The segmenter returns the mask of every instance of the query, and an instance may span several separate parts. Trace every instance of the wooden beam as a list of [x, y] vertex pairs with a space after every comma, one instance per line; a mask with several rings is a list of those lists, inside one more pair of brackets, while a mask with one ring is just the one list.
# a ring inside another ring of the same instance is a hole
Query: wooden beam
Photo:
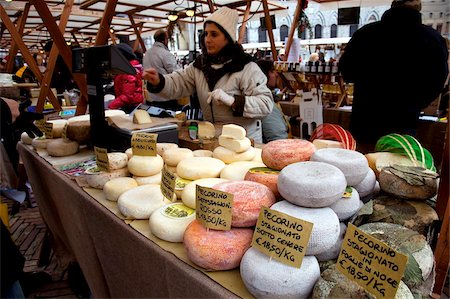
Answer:
[[272, 27], [271, 20], [269, 12], [267, 0], [262, 0], [264, 11], [265, 17], [265, 21], [267, 32], [268, 34], [271, 47], [273, 59], [275, 62], [277, 59], [277, 53], [275, 45], [273, 32]]
[[[13, 72], [14, 64], [14, 59], [10, 59], [17, 55], [18, 47], [16, 43], [12, 40], [9, 52], [9, 58], [6, 65], [6, 71], [7, 73], [11, 73]], [[18, 32], [22, 37], [28, 15], [30, 7], [30, 3], [26, 3], [23, 11], [20, 16], [18, 20]], [[3, 28], [3, 23], [2, 26]]]
[[144, 23], [140, 23], [139, 26], [137, 26], [134, 20], [132, 15], [129, 15], [129, 19], [132, 26], [136, 35], [136, 40], [133, 47], [133, 51], [136, 51], [138, 47], [139, 43], [140, 44], [143, 52], [144, 54], [146, 51], [146, 49], [145, 44], [141, 36], [141, 34], [143, 27]]
[[242, 44], [243, 41], [246, 33], [246, 25], [249, 17], [252, 1], [248, 1], [247, 4], [246, 9], [244, 14], [243, 19], [239, 33], [238, 43], [241, 44]]
[[102, 45], [106, 45], [107, 43], [110, 32], [110, 27], [111, 21], [115, 13], [115, 10], [118, 0], [108, 0], [105, 8], [103, 16], [100, 23], [100, 27], [96, 37], [95, 44], [97, 46]]
[[[27, 62], [28, 66], [35, 76], [40, 83], [42, 80], [42, 75], [38, 67], [36, 62], [32, 56], [30, 52], [22, 40], [20, 35], [17, 31], [14, 25], [9, 18], [5, 10], [1, 4], [0, 6], [0, 16], [2, 21], [5, 25], [7, 29], [10, 33], [14, 41], [17, 45], [22, 54], [23, 58]], [[49, 94], [49, 98], [53, 105], [56, 110], [62, 110], [57, 100], [52, 93]]]
[[289, 54], [291, 45], [292, 45], [294, 33], [297, 26], [300, 15], [302, 11], [303, 0], [297, 0], [297, 4], [296, 9], [294, 14], [294, 18], [290, 28], [290, 30], [287, 43], [285, 49], [285, 60], [287, 59]]
[[212, 1], [213, 0], [207, 0], [208, 6], [211, 13], [215, 12], [214, 11], [214, 5]]

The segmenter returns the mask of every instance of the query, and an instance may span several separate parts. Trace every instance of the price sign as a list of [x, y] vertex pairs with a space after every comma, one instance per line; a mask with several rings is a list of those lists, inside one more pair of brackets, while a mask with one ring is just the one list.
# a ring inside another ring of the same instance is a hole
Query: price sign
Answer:
[[143, 133], [134, 133], [132, 136], [131, 140], [131, 144], [133, 155], [148, 156], [156, 156], [156, 152], [157, 134]]
[[97, 167], [101, 170], [109, 171], [109, 162], [107, 153], [107, 149], [103, 148], [95, 147], [94, 148], [96, 159]]
[[272, 210], [266, 207], [262, 207], [257, 222], [251, 245], [263, 253], [285, 264], [295, 267], [300, 268], [302, 263], [303, 258], [306, 253], [307, 247], [313, 226], [313, 223], [302, 220], [278, 211]]
[[196, 217], [205, 227], [217, 230], [231, 230], [233, 196], [235, 195], [229, 193], [202, 186], [196, 185]]
[[44, 125], [44, 129], [45, 137], [50, 139], [53, 138], [53, 123], [46, 122]]
[[68, 123], [66, 123], [63, 128], [62, 133], [62, 137], [65, 141], [66, 140], [68, 139], [67, 134]]
[[371, 294], [378, 298], [394, 298], [405, 270], [408, 257], [394, 250], [386, 244], [357, 228], [353, 224], [349, 223], [336, 265], [338, 270], [348, 278], [358, 284]]
[[45, 126], [46, 120], [44, 119], [39, 119], [41, 120], [36, 120], [34, 123], [39, 130], [43, 133], [45, 133]]
[[176, 177], [172, 172], [168, 171], [166, 167], [164, 166], [162, 170], [162, 178], [160, 187], [162, 192], [163, 196], [167, 198], [168, 200], [173, 201], [174, 190], [175, 190]]

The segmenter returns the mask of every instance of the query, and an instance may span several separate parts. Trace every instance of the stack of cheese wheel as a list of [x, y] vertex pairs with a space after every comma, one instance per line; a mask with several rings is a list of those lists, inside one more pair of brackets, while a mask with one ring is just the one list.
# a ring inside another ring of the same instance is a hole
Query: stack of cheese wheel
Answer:
[[162, 155], [164, 162], [166, 166], [169, 171], [175, 174], [177, 170], [176, 169], [179, 162], [187, 158], [191, 158], [194, 157], [193, 152], [193, 151], [187, 148], [168, 148], [163, 151], [163, 155]]
[[344, 221], [355, 215], [360, 208], [363, 204], [360, 198], [359, 194], [355, 188], [351, 187], [347, 187], [346, 191], [342, 197], [342, 198], [338, 200], [329, 206], [337, 215], [340, 221]]
[[163, 157], [164, 151], [168, 149], [174, 149], [179, 147], [178, 144], [174, 143], [157, 143], [157, 154]]
[[113, 152], [115, 153], [108, 153], [109, 171], [100, 171], [97, 166], [87, 169], [84, 173], [84, 177], [89, 186], [93, 188], [99, 189], [103, 189], [104, 185], [110, 180], [114, 178], [121, 177], [125, 177], [129, 175], [128, 166], [127, 168], [128, 158], [125, 153]]
[[281, 139], [272, 141], [263, 146], [262, 151], [262, 159], [264, 163], [268, 167], [276, 170], [280, 170], [289, 165], [293, 163], [310, 160], [311, 155], [316, 151], [315, 146], [310, 142], [305, 140], [299, 139]]
[[319, 262], [323, 261], [327, 261], [338, 258], [342, 245], [346, 231], [347, 227], [345, 223], [341, 222], [340, 223], [340, 231], [339, 236], [336, 242], [332, 247], [332, 248], [319, 254], [315, 255]]
[[220, 174], [220, 177], [225, 179], [234, 180], [244, 180], [245, 177], [249, 169], [257, 167], [265, 167], [264, 163], [255, 161], [238, 161], [229, 164], [223, 168]]
[[214, 149], [213, 153], [213, 157], [217, 158], [228, 164], [233, 162], [242, 161], [248, 161], [252, 160], [255, 156], [255, 149], [251, 145], [251, 141], [246, 136], [246, 132], [244, 128], [240, 126], [232, 124], [222, 126], [222, 133], [219, 137], [219, 146]]
[[157, 209], [170, 202], [168, 202], [165, 198], [161, 192], [160, 185], [152, 184], [145, 185], [139, 186], [133, 188], [126, 191], [120, 195], [117, 202], [119, 210], [127, 219], [149, 219], [150, 215]]

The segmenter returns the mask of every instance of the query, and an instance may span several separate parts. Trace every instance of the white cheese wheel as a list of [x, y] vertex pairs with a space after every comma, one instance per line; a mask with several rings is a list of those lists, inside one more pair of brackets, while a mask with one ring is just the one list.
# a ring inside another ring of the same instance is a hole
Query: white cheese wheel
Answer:
[[255, 146], [254, 150], [255, 148], [255, 157], [251, 160], [254, 161], [261, 162], [263, 163], [261, 155], [262, 153], [262, 149], [260, 148], [256, 148]]
[[78, 142], [69, 140], [64, 140], [63, 138], [59, 138], [57, 139], [53, 139], [47, 143], [47, 148], [46, 146], [47, 153], [51, 156], [58, 157], [69, 156], [74, 154], [78, 152], [79, 148], [79, 146]]
[[103, 187], [103, 191], [107, 200], [113, 201], [117, 201], [120, 195], [125, 192], [129, 190], [138, 186], [138, 183], [133, 178], [127, 177], [121, 177], [117, 178], [114, 178], [107, 182], [105, 184]]
[[190, 223], [185, 232], [183, 242], [188, 258], [195, 264], [207, 270], [229, 270], [238, 267], [245, 252], [250, 246], [253, 234], [253, 229], [245, 228], [232, 228], [226, 231], [209, 229], [209, 232], [197, 219]]
[[30, 145], [32, 144], [33, 138], [32, 138], [25, 132], [24, 131], [21, 135], [21, 142], [25, 144]]
[[316, 282], [320, 277], [320, 266], [315, 256], [304, 256], [302, 263], [300, 268], [290, 266], [273, 259], [254, 248], [249, 248], [243, 256], [240, 266], [240, 271], [242, 279], [248, 291], [257, 298], [309, 298]]
[[360, 202], [360, 197], [356, 189], [352, 187], [348, 187], [351, 188], [351, 194], [348, 194], [346, 189], [344, 196], [339, 199], [335, 202], [329, 206], [337, 215], [340, 221], [346, 220], [353, 216], [360, 208], [361, 200]]
[[196, 219], [195, 209], [190, 208], [181, 203], [172, 203], [161, 207], [152, 213], [149, 219], [150, 230], [156, 237], [169, 242], [182, 242], [185, 230], [190, 223]]
[[272, 205], [271, 209], [282, 212], [294, 217], [313, 223], [313, 227], [307, 247], [306, 255], [314, 255], [319, 254], [331, 249], [338, 239], [340, 231], [340, 223], [337, 215], [332, 209], [327, 207], [321, 208], [306, 208], [295, 205], [286, 201], [281, 201]]
[[227, 181], [226, 179], [216, 178], [203, 178], [205, 179], [201, 179], [195, 180], [185, 186], [182, 192], [181, 198], [184, 204], [189, 207], [195, 209], [196, 207], [196, 186], [199, 185], [199, 186], [212, 188], [214, 185]]
[[376, 182], [376, 176], [373, 170], [369, 169], [364, 179], [358, 184], [354, 186], [353, 186], [358, 192], [361, 198], [366, 196], [372, 193], [374, 190]]
[[210, 157], [190, 157], [182, 160], [177, 164], [176, 173], [181, 177], [185, 179], [191, 180], [195, 180], [203, 178], [209, 178], [218, 177], [225, 166], [224, 162], [218, 159]]
[[43, 136], [39, 137], [35, 137], [32, 141], [32, 145], [34, 148], [35, 149], [46, 149], [48, 142], [52, 141], [50, 140], [52, 139], [48, 139]]
[[175, 143], [157, 143], [156, 148], [157, 146], [157, 154], [163, 157], [164, 151], [168, 149], [172, 149], [180, 147]]
[[346, 149], [334, 148], [324, 148], [316, 151], [311, 157], [311, 161], [315, 161], [327, 163], [335, 166], [341, 170], [344, 174], [347, 181], [347, 186], [353, 186], [359, 184], [366, 176], [369, 169], [367, 160], [364, 155], [359, 152], [351, 150]]
[[133, 177], [139, 185], [154, 184], [161, 184], [162, 172], [160, 172], [156, 174], [155, 175], [142, 177], [140, 176], [133, 176]]
[[320, 162], [307, 161], [295, 163], [287, 166], [281, 171], [278, 177], [278, 190], [282, 197], [294, 204], [305, 207], [325, 207], [330, 205], [342, 197], [347, 184], [344, 174], [336, 167], [332, 165]]
[[245, 137], [244, 138], [239, 140], [228, 137], [221, 135], [218, 139], [219, 145], [224, 147], [232, 151], [239, 153], [243, 152], [247, 150], [251, 147], [251, 142], [249, 138]]
[[255, 225], [257, 221], [261, 208], [262, 207], [271, 207], [276, 201], [274, 194], [267, 186], [256, 182], [240, 180], [241, 181], [227, 181], [213, 186], [214, 189], [233, 194], [232, 218], [231, 227], [250, 227]]
[[106, 110], [105, 111], [105, 117], [108, 117], [117, 116], [123, 115], [127, 114], [122, 110], [116, 109], [108, 109]]
[[194, 157], [213, 157], [213, 152], [209, 150], [202, 150], [198, 149], [200, 150], [194, 150], [193, 153]]
[[127, 191], [120, 195], [117, 202], [119, 210], [123, 215], [129, 219], [148, 219], [153, 212], [157, 209], [165, 204], [164, 197], [160, 189], [160, 185], [153, 184], [149, 184], [136, 187]]
[[136, 176], [140, 176], [144, 177], [148, 176], [152, 176], [159, 173], [162, 169], [164, 164], [163, 160], [160, 155], [154, 156], [143, 156], [133, 155], [128, 162], [128, 168], [131, 173]]
[[119, 152], [111, 152], [113, 153], [108, 153], [108, 158], [109, 166], [110, 170], [114, 170], [124, 168], [126, 167], [128, 162], [128, 158], [127, 154]]
[[256, 167], [265, 167], [264, 163], [260, 162], [252, 161], [238, 161], [229, 164], [225, 166], [222, 170], [220, 174], [220, 177], [225, 179], [232, 180], [244, 180], [245, 176], [249, 169]]
[[49, 120], [46, 122], [51, 123], [52, 123], [52, 138], [61, 138], [62, 136], [63, 129], [66, 124], [68, 124], [68, 121], [65, 119], [56, 119], [54, 120]]
[[327, 148], [343, 148], [343, 147], [342, 143], [334, 140], [315, 139], [313, 141], [314, 146], [315, 144], [316, 149]]
[[222, 125], [222, 131], [221, 136], [222, 136], [238, 140], [244, 139], [246, 136], [246, 130], [242, 127], [238, 125], [232, 124]]
[[126, 168], [119, 169], [111, 171], [112, 172], [99, 171], [97, 167], [93, 167], [86, 170], [83, 176], [90, 187], [98, 189], [103, 189], [104, 185], [110, 180], [114, 178], [121, 177], [125, 177], [129, 175], [128, 169]]
[[255, 148], [251, 147], [246, 151], [241, 153], [237, 153], [221, 146], [219, 146], [214, 149], [213, 153], [213, 157], [219, 159], [228, 164], [239, 161], [250, 161], [254, 158], [256, 153]]
[[193, 157], [193, 151], [187, 148], [171, 148], [164, 150], [163, 155], [164, 156], [162, 156], [165, 163], [169, 166], [173, 166], [173, 167], [177, 166], [180, 161], [187, 158]]
[[341, 222], [340, 223], [340, 231], [338, 239], [334, 245], [333, 244], [332, 248], [324, 252], [315, 255], [319, 262], [320, 261], [326, 261], [338, 258], [342, 245], [347, 227], [346, 227], [345, 223]]
[[126, 156], [127, 154], [128, 160], [133, 156], [132, 148], [128, 148], [125, 152]]

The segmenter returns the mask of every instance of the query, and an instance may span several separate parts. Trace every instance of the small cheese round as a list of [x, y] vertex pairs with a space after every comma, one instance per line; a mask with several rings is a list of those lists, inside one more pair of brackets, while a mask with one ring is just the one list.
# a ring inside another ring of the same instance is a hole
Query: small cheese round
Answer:
[[56, 119], [54, 120], [49, 120], [46, 122], [51, 123], [52, 123], [52, 138], [61, 138], [62, 136], [63, 129], [66, 124], [68, 124], [68, 121], [64, 119]]
[[239, 161], [231, 163], [224, 167], [220, 173], [220, 177], [225, 179], [234, 180], [244, 180], [246, 174], [249, 169], [257, 167], [265, 167], [264, 163], [260, 162], [252, 161]]
[[194, 157], [213, 157], [213, 152], [209, 150], [204, 150], [198, 149], [200, 150], [194, 150], [193, 153]]
[[164, 156], [162, 156], [165, 163], [169, 166], [173, 166], [173, 167], [177, 166], [180, 161], [187, 158], [193, 157], [193, 151], [187, 148], [171, 148], [164, 150], [163, 155]]
[[314, 145], [310, 142], [306, 140], [298, 139], [281, 139], [272, 141], [264, 145], [262, 149], [262, 160], [266, 166], [273, 169], [280, 170], [290, 164], [303, 161], [308, 161], [316, 149]]
[[117, 178], [114, 178], [107, 182], [105, 184], [103, 187], [103, 191], [107, 200], [113, 201], [117, 201], [120, 195], [126, 191], [127, 191], [138, 186], [138, 183], [133, 178], [127, 177], [121, 177]]
[[23, 132], [21, 135], [21, 142], [25, 144], [30, 145], [32, 144], [33, 138], [32, 138], [27, 134], [29, 133]]
[[189, 207], [195, 209], [196, 207], [196, 186], [199, 185], [199, 186], [212, 188], [214, 185], [227, 181], [226, 179], [216, 178], [203, 178], [205, 179], [200, 179], [193, 181], [185, 186], [182, 192], [181, 198], [184, 204]]
[[240, 267], [240, 271], [242, 279], [248, 291], [257, 298], [308, 298], [311, 293], [316, 282], [320, 277], [320, 266], [315, 256], [304, 256], [302, 263], [300, 268], [290, 266], [271, 258], [252, 247], [247, 250], [242, 259]]
[[346, 149], [334, 148], [324, 148], [316, 151], [311, 157], [311, 161], [315, 161], [327, 163], [335, 166], [341, 170], [344, 174], [347, 181], [347, 186], [353, 186], [359, 184], [366, 176], [369, 169], [367, 160], [364, 155], [359, 152], [351, 150]]
[[157, 209], [165, 204], [164, 197], [160, 189], [160, 185], [153, 184], [149, 184], [136, 187], [125, 192], [120, 195], [117, 202], [119, 210], [123, 215], [129, 219], [148, 219], [153, 212]]
[[107, 153], [108, 157], [109, 166], [110, 170], [114, 170], [124, 168], [127, 166], [128, 161], [128, 157], [125, 153], [117, 152]]
[[331, 249], [315, 255], [319, 262], [320, 261], [326, 261], [336, 259], [338, 258], [342, 245], [346, 231], [347, 228], [345, 224], [346, 223], [340, 222], [340, 231], [338, 239]]
[[148, 176], [152, 176], [158, 173], [162, 170], [164, 164], [163, 160], [160, 155], [154, 156], [143, 156], [133, 155], [131, 159], [128, 162], [128, 168], [131, 173], [136, 176], [140, 176], [144, 177]]
[[415, 166], [413, 161], [408, 158], [408, 157], [398, 153], [382, 152], [377, 152], [373, 153], [369, 153], [365, 155], [366, 160], [367, 159], [369, 167], [375, 172], [376, 177], [378, 177], [381, 171], [384, 167], [391, 166], [396, 164], [406, 166]]
[[106, 110], [105, 111], [105, 117], [108, 117], [117, 116], [123, 115], [127, 114], [122, 110], [116, 109], [108, 109]]
[[162, 172], [160, 172], [156, 174], [155, 175], [142, 177], [140, 176], [133, 176], [133, 177], [139, 185], [154, 184], [161, 184]]
[[69, 156], [74, 154], [78, 152], [79, 148], [79, 146], [78, 142], [69, 140], [64, 140], [63, 138], [59, 138], [57, 139], [53, 139], [47, 143], [47, 145], [46, 149], [49, 155], [51, 156], [58, 157]]
[[280, 171], [271, 169], [266, 167], [255, 167], [257, 168], [253, 168], [249, 169], [244, 178], [244, 180], [257, 182], [262, 184], [268, 187], [274, 194], [276, 198], [280, 197], [280, 194], [278, 190], [278, 178]]
[[353, 216], [360, 208], [361, 204], [360, 197], [355, 188], [349, 187], [351, 193], [346, 191], [342, 198], [338, 200], [329, 206], [337, 215], [340, 221], [346, 220]]
[[295, 163], [287, 166], [280, 172], [278, 179], [278, 189], [282, 197], [294, 204], [305, 207], [325, 207], [330, 205], [342, 197], [347, 184], [344, 174], [336, 167], [332, 165], [320, 162], [307, 161]]
[[128, 160], [133, 156], [132, 148], [128, 148], [125, 152], [126, 156], [127, 154]]
[[187, 227], [196, 218], [195, 210], [188, 207], [181, 203], [172, 203], [161, 207], [152, 213], [149, 219], [150, 230], [156, 237], [169, 242], [183, 242], [184, 233]]
[[306, 255], [314, 255], [319, 254], [331, 249], [338, 239], [340, 231], [340, 223], [338, 217], [334, 211], [328, 207], [320, 208], [306, 208], [294, 205], [286, 201], [281, 201], [272, 205], [271, 209], [282, 212], [294, 217], [313, 223], [313, 226], [310, 238], [308, 243]]
[[213, 153], [213, 157], [219, 159], [228, 164], [239, 161], [251, 161], [255, 156], [256, 152], [254, 148], [255, 147], [251, 147], [246, 151], [241, 153], [237, 153], [226, 148], [221, 146], [219, 146], [214, 149]]
[[163, 157], [164, 151], [168, 149], [172, 149], [180, 147], [175, 143], [158, 143], [156, 144], [157, 150], [157, 154]]
[[372, 193], [374, 190], [376, 182], [376, 176], [373, 170], [369, 169], [364, 179], [358, 184], [354, 186], [353, 187], [358, 191], [359, 195], [361, 198], [366, 196]]
[[209, 178], [218, 177], [225, 166], [224, 162], [218, 159], [210, 157], [189, 157], [191, 158], [186, 158], [180, 161], [177, 165], [176, 173], [181, 177], [185, 179], [191, 180], [195, 180], [203, 178]]
[[247, 227], [254, 226], [257, 221], [261, 207], [271, 207], [276, 201], [275, 196], [269, 188], [262, 184], [256, 182], [240, 180], [241, 181], [227, 181], [213, 186], [214, 189], [233, 194], [232, 219], [231, 227]]
[[96, 166], [88, 169], [84, 172], [83, 176], [90, 187], [98, 189], [103, 189], [104, 185], [110, 180], [114, 178], [121, 177], [125, 177], [129, 175], [128, 169], [126, 168], [125, 168], [114, 170], [110, 172], [100, 171]]
[[46, 149], [48, 142], [49, 142], [53, 139], [48, 139], [43, 136], [39, 137], [35, 137], [32, 141], [32, 145], [34, 148], [35, 149]]
[[207, 229], [196, 219], [190, 223], [185, 232], [183, 242], [188, 257], [194, 264], [207, 270], [229, 270], [238, 267], [245, 252], [250, 246], [253, 234], [253, 229], [245, 228], [232, 228], [226, 231]]

